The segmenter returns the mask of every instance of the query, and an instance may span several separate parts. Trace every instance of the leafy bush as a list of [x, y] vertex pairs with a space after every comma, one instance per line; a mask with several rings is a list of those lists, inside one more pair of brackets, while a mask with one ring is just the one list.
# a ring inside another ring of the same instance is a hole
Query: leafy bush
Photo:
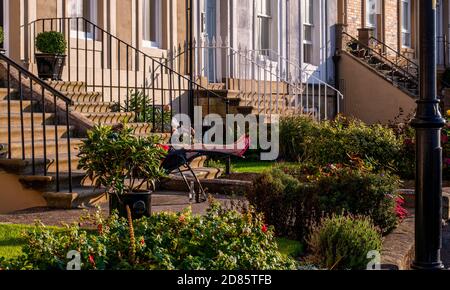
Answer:
[[296, 116], [283, 117], [280, 122], [280, 140], [284, 140], [280, 144], [280, 154], [284, 160], [298, 162], [303, 161], [308, 158], [307, 153], [311, 139], [318, 135], [320, 131], [320, 125], [312, 117], [298, 115]]
[[396, 213], [396, 193], [399, 185], [398, 178], [387, 173], [378, 174], [360, 165], [351, 167], [347, 166], [332, 166], [318, 168], [311, 165], [303, 165], [294, 166], [290, 165], [273, 169], [265, 172], [256, 180], [254, 189], [248, 196], [249, 202], [265, 215], [267, 223], [275, 226], [278, 235], [291, 237], [295, 239], [304, 239], [308, 234], [311, 225], [319, 220], [323, 215], [338, 214], [344, 211], [352, 214], [369, 216], [385, 235], [397, 226], [399, 219]]
[[122, 129], [114, 131], [112, 127], [104, 126], [96, 126], [94, 129], [88, 132], [88, 137], [80, 147], [79, 160], [79, 169], [86, 170], [86, 177], [94, 181], [97, 187], [102, 186], [115, 193], [122, 194], [139, 191], [144, 183], [153, 183], [165, 176], [160, 164], [166, 153], [157, 143], [156, 137], [152, 137], [144, 138], [135, 136], [132, 130], [123, 125]]
[[54, 31], [47, 32], [43, 32], [38, 34], [36, 38], [36, 49], [42, 53], [55, 54], [64, 54], [66, 50], [67, 44], [64, 36], [62, 33]]
[[132, 91], [129, 98], [125, 104], [124, 111], [133, 112], [136, 114], [136, 122], [147, 123], [154, 125], [155, 132], [172, 132], [171, 124], [172, 126], [172, 116], [171, 111], [169, 106], [161, 107], [157, 107], [153, 105], [153, 99], [147, 95], [142, 91], [136, 92]]
[[86, 270], [126, 270], [130, 269], [149, 270], [267, 270], [295, 269], [295, 264], [293, 260], [280, 254], [271, 229], [264, 224], [261, 216], [251, 211], [241, 213], [231, 210], [224, 210], [218, 203], [213, 203], [205, 216], [195, 216], [188, 210], [180, 214], [161, 213], [133, 222], [134, 235], [130, 235], [130, 226], [126, 219], [119, 219], [115, 214], [104, 221], [97, 215], [95, 224], [98, 230], [94, 233], [81, 229], [77, 226], [72, 226], [67, 233], [56, 233], [48, 230], [44, 227], [38, 227], [27, 235], [27, 245], [24, 249], [24, 255], [16, 260], [0, 262], [0, 268], [9, 269], [20, 269], [65, 270], [68, 261], [67, 253], [73, 249], [81, 253], [81, 269]]
[[369, 260], [367, 256], [371, 251], [381, 251], [382, 245], [382, 240], [380, 232], [373, 224], [369, 218], [365, 217], [341, 216], [333, 216], [329, 218], [324, 218], [319, 226], [315, 226], [308, 241], [311, 252], [311, 261], [322, 268], [328, 269], [345, 270], [361, 270], [366, 269]]
[[0, 44], [3, 44], [4, 40], [4, 31], [3, 27], [0, 26]]
[[397, 157], [402, 148], [402, 142], [397, 138], [392, 130], [379, 124], [369, 126], [360, 121], [340, 117], [335, 120], [321, 124], [321, 128], [320, 135], [314, 137], [310, 144], [311, 156], [312, 161], [320, 165], [324, 166], [328, 164], [349, 164], [352, 158], [358, 157], [371, 163], [377, 171], [389, 169], [396, 170], [395, 163]]

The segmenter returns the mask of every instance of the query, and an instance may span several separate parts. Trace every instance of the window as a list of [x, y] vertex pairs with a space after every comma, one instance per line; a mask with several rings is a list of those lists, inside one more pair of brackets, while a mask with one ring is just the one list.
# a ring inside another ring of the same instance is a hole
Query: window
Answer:
[[401, 37], [402, 35], [402, 46], [407, 47], [411, 47], [411, 0], [402, 0], [401, 2], [402, 30]]
[[[96, 22], [97, 0], [69, 0], [68, 12], [69, 18], [84, 18], [94, 23]], [[72, 20], [70, 25], [71, 27], [71, 31], [75, 32], [75, 36], [78, 32], [79, 37], [85, 37], [85, 32], [88, 37], [90, 37], [92, 33], [92, 26], [79, 19]]]
[[367, 0], [366, 3], [366, 26], [369, 28], [376, 28], [377, 24], [377, 0]]
[[161, 47], [161, 36], [162, 32], [161, 29], [162, 25], [161, 16], [162, 15], [161, 0], [144, 0], [143, 3], [143, 30], [142, 28], [144, 46], [149, 47]]
[[270, 4], [271, 0], [257, 0], [257, 27], [258, 31], [257, 36], [257, 47], [262, 55], [269, 55], [271, 47], [270, 42], [271, 42], [271, 38], [272, 10]]
[[313, 42], [314, 20], [314, 0], [304, 0], [302, 9], [304, 22], [303, 25], [303, 52], [304, 56], [303, 58], [305, 63], [313, 63]]

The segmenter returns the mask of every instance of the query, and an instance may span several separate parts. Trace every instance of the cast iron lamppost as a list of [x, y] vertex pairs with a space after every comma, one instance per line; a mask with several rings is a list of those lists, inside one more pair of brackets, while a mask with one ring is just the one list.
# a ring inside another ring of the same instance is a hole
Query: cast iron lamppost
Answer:
[[419, 50], [420, 60], [420, 98], [417, 102], [418, 106], [416, 116], [412, 123], [416, 131], [416, 203], [415, 240], [416, 244], [415, 257], [412, 268], [419, 270], [438, 270], [443, 269], [440, 252], [442, 245], [442, 160], [441, 131], [445, 124], [441, 114], [437, 97], [436, 58], [436, 0], [422, 0], [417, 2], [419, 6], [419, 40], [420, 46]]

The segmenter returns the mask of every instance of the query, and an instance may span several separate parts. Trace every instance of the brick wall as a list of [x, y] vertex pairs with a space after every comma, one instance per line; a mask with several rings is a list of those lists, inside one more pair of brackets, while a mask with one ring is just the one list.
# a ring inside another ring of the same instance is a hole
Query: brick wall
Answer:
[[[384, 18], [384, 23], [378, 23], [379, 29], [383, 29], [384, 25], [384, 31], [379, 31], [377, 38], [384, 34], [384, 42], [396, 50], [398, 49], [400, 36], [399, 33], [400, 29], [399, 28], [400, 23], [399, 2], [398, 0], [384, 0], [385, 5], [383, 10]], [[365, 18], [365, 5], [363, 4], [367, 0], [347, 0], [346, 12], [347, 32], [356, 37], [358, 36], [358, 29], [363, 27], [365, 24], [363, 22]], [[382, 21], [379, 17], [377, 21]]]
[[398, 49], [399, 39], [399, 23], [400, 25], [399, 18], [400, 16], [399, 11], [398, 0], [385, 0], [385, 43], [389, 46], [396, 50]]
[[363, 2], [365, 0], [347, 0], [347, 26], [348, 24], [347, 31], [348, 33], [354, 36], [358, 36], [358, 28], [362, 27]]

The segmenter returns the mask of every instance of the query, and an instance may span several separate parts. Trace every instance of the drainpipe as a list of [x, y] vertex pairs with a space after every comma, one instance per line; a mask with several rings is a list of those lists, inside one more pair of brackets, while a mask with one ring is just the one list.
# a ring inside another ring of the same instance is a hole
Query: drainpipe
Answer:
[[[340, 68], [341, 52], [343, 49], [343, 32], [347, 30], [346, 29], [347, 25], [345, 24], [336, 24], [335, 32], [336, 40], [336, 48], [335, 53], [333, 57], [334, 66], [335, 88], [339, 91], [341, 91], [340, 74], [340, 72], [339, 74]], [[339, 98], [336, 103], [336, 107], [335, 109], [337, 113], [338, 111], [338, 102], [340, 102]], [[339, 107], [343, 108], [343, 105]]]

